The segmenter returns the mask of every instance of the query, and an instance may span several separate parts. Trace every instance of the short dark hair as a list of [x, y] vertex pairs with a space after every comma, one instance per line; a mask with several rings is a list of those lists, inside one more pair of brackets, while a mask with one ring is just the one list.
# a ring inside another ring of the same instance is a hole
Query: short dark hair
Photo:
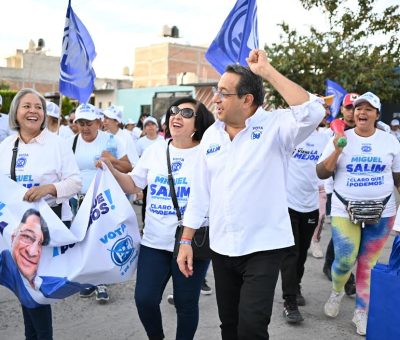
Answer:
[[180, 105], [184, 103], [190, 103], [194, 105], [196, 109], [195, 110], [196, 114], [195, 119], [195, 132], [193, 136], [192, 135], [192, 140], [199, 141], [202, 139], [204, 133], [208, 127], [212, 125], [215, 121], [214, 115], [210, 112], [204, 104], [190, 96], [188, 97], [183, 97], [178, 99], [174, 102], [172, 104], [168, 109], [166, 115], [166, 119], [165, 123], [166, 125], [165, 134], [165, 138], [170, 138], [171, 136], [169, 128], [170, 110], [172, 106], [176, 106]]
[[247, 94], [252, 94], [254, 99], [253, 101], [254, 105], [258, 107], [262, 105], [264, 101], [265, 92], [263, 84], [263, 79], [259, 76], [253, 73], [250, 68], [235, 64], [226, 66], [225, 72], [232, 73], [239, 75], [240, 79], [238, 83], [236, 88], [236, 92], [239, 98]]
[[50, 239], [50, 235], [49, 230], [47, 224], [41, 215], [40, 212], [35, 209], [28, 209], [23, 215], [21, 220], [21, 224], [27, 223], [26, 222], [27, 218], [32, 215], [36, 215], [38, 218], [39, 216], [41, 229], [43, 236], [43, 240], [42, 245], [45, 246], [49, 244]]

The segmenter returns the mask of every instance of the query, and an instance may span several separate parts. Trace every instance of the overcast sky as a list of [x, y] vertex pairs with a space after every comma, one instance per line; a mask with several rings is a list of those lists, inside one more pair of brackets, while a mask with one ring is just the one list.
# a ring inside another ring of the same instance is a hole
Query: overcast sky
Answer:
[[[208, 46], [217, 34], [223, 22], [237, 0], [76, 0], [72, 0], [72, 7], [92, 36], [97, 52], [94, 67], [98, 76], [116, 77], [122, 74], [122, 68], [127, 65], [132, 73], [135, 48], [149, 45], [159, 41], [163, 25], [177, 26], [181, 37], [190, 45]], [[0, 66], [5, 66], [4, 58], [14, 54], [16, 49], [27, 49], [30, 38], [36, 42], [42, 37], [45, 41], [45, 47], [49, 55], [60, 55], [62, 39], [68, 0], [13, 0], [7, 2], [7, 6], [2, 11], [0, 42]], [[327, 18], [317, 9], [307, 13], [301, 6], [299, 0], [257, 0], [260, 46], [279, 41], [280, 28], [276, 25], [284, 21], [304, 34], [311, 24], [321, 29], [327, 29]], [[384, 3], [392, 3], [399, 0], [380, 0]]]

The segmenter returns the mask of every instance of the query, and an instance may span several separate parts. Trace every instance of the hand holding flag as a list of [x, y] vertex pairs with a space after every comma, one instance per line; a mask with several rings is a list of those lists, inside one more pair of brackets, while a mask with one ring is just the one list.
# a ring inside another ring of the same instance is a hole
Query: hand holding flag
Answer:
[[238, 63], [247, 67], [246, 58], [252, 49], [257, 49], [258, 47], [257, 9], [256, 0], [238, 0], [225, 21], [220, 31], [210, 46], [206, 54], [206, 58], [215, 69], [222, 75], [227, 65]]

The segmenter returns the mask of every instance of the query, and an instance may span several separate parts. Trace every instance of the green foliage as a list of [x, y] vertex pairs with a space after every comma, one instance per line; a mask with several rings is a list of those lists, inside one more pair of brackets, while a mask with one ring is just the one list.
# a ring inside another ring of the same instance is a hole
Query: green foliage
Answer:
[[[321, 32], [311, 26], [309, 35], [305, 36], [299, 34], [284, 23], [280, 24], [282, 31], [280, 43], [265, 47], [273, 65], [282, 73], [311, 92], [325, 94], [325, 80], [330, 79], [338, 83], [348, 91], [362, 93], [369, 91], [375, 92], [383, 102], [389, 102], [396, 103], [400, 102], [400, 41], [398, 33], [400, 29], [400, 13], [398, 5], [388, 7], [379, 13], [374, 12], [375, 0], [358, 0], [356, 9], [345, 7], [349, 0], [299, 0], [307, 10], [317, 6], [328, 16], [330, 27], [329, 32]], [[274, 106], [284, 105], [283, 99], [274, 90], [270, 89]]]
[[64, 116], [69, 114], [71, 110], [75, 108], [75, 106], [68, 97], [63, 96], [61, 109], [63, 117]]
[[6, 90], [0, 89], [0, 95], [2, 96], [3, 100], [1, 112], [8, 113], [9, 111], [10, 105], [13, 99], [17, 92], [17, 91]]

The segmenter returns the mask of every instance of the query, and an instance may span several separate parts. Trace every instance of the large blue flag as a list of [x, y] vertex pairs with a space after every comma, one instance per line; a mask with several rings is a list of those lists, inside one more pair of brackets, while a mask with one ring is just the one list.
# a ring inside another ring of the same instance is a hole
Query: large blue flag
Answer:
[[64, 95], [78, 100], [82, 103], [86, 103], [90, 97], [94, 87], [94, 81], [96, 77], [92, 64], [96, 54], [95, 47], [90, 35], [86, 28], [74, 12], [71, 6], [71, 1], [69, 1], [66, 17], [62, 47], [62, 54], [60, 66], [60, 82], [59, 84], [60, 92]]
[[335, 119], [338, 114], [344, 97], [347, 93], [348, 92], [337, 83], [331, 80], [327, 79], [326, 82], [326, 91], [325, 96], [334, 95], [333, 102], [331, 106], [330, 105], [331, 115], [328, 119], [328, 121]]
[[227, 18], [218, 34], [210, 46], [206, 54], [206, 58], [211, 64], [220, 74], [224, 73], [226, 65], [238, 63], [244, 66], [247, 66], [246, 58], [251, 50], [258, 47], [257, 9], [256, 0], [238, 0]]

